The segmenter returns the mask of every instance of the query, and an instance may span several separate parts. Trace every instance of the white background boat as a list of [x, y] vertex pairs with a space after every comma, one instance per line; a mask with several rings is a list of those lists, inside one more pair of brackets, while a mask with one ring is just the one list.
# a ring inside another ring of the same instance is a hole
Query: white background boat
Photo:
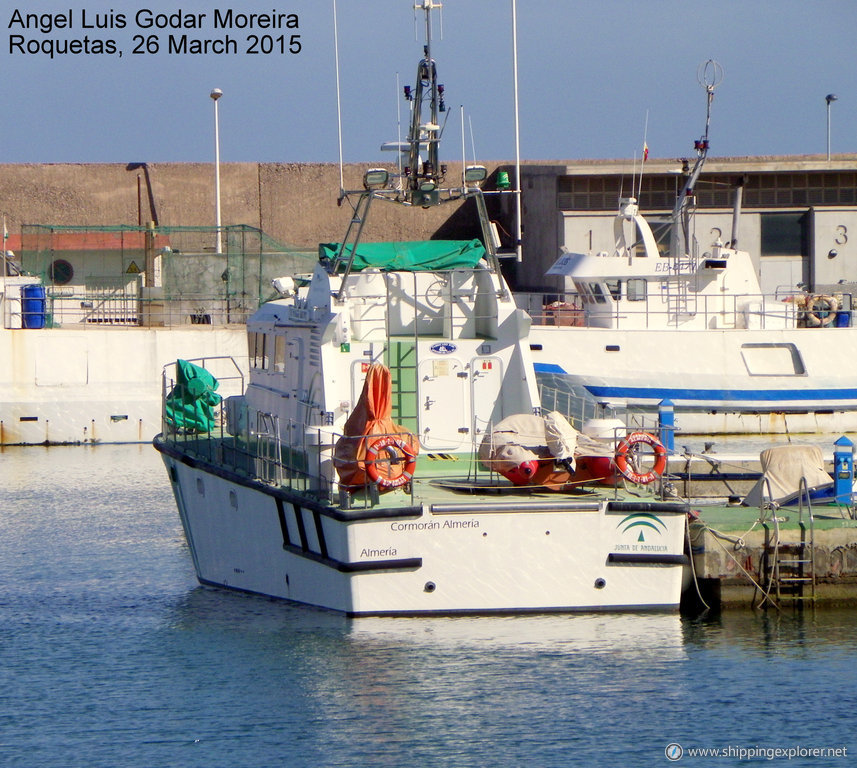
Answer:
[[[614, 224], [613, 252], [563, 253], [548, 274], [566, 277], [569, 291], [564, 300], [547, 307], [554, 325], [534, 325], [531, 336], [533, 356], [542, 384], [550, 391], [587, 393], [595, 402], [654, 413], [663, 401], [675, 407], [677, 428], [690, 433], [834, 432], [857, 428], [857, 337], [849, 293], [806, 294], [799, 289], [764, 295], [750, 254], [717, 239], [699, 241], [694, 228], [693, 193], [709, 149], [707, 117], [704, 136], [696, 142], [697, 161], [687, 177], [673, 212], [669, 248], [663, 252], [633, 197], [622, 199]], [[705, 80], [709, 117], [715, 82]]]

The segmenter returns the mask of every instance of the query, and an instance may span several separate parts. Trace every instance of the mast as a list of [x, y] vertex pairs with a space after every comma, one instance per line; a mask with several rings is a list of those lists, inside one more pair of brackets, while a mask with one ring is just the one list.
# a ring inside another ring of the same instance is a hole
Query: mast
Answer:
[[698, 69], [698, 81], [707, 93], [707, 103], [705, 129], [702, 137], [693, 143], [697, 156], [695, 163], [687, 178], [679, 195], [671, 217], [672, 229], [670, 248], [670, 257], [681, 258], [688, 254], [690, 237], [690, 208], [694, 190], [709, 150], [709, 132], [711, 109], [715, 89], [723, 80], [723, 71], [721, 65], [710, 59]]
[[[487, 176], [486, 167], [479, 165], [467, 165], [465, 157], [461, 187], [443, 186], [448, 166], [440, 163], [439, 146], [443, 130], [440, 124], [440, 114], [446, 112], [443, 85], [438, 82], [436, 64], [432, 56], [432, 11], [442, 8], [442, 3], [435, 0], [419, 0], [413, 7], [424, 12], [426, 41], [417, 68], [417, 83], [413, 88], [409, 85], [403, 86], [404, 97], [410, 104], [411, 113], [408, 137], [403, 146], [396, 141], [396, 148], [406, 150], [409, 163], [394, 180], [385, 168], [371, 168], [364, 173], [363, 190], [341, 190], [339, 201], [348, 201], [353, 213], [345, 236], [326, 268], [332, 274], [350, 274], [372, 200], [377, 200], [409, 206], [426, 208], [473, 198], [488, 262], [493, 271], [500, 275], [499, 261], [483, 192], [479, 185]], [[340, 298], [344, 295], [345, 283], [343, 279]], [[421, 150], [425, 152], [425, 158], [421, 157]]]
[[[431, 0], [423, 0], [413, 8], [423, 10], [425, 15], [425, 34], [424, 57], [418, 64], [416, 85], [413, 90], [409, 85], [404, 87], [405, 98], [412, 103], [411, 125], [409, 135], [408, 165], [405, 171], [407, 186], [412, 202], [419, 205], [435, 203], [437, 196], [436, 189], [442, 178], [441, 167], [439, 163], [439, 145], [441, 129], [439, 122], [439, 114], [446, 111], [444, 99], [444, 86], [437, 82], [436, 64], [431, 55], [432, 31], [431, 10], [442, 8], [442, 3]], [[428, 119], [423, 123], [423, 106], [428, 101]], [[422, 160], [419, 150], [426, 146], [426, 159]]]

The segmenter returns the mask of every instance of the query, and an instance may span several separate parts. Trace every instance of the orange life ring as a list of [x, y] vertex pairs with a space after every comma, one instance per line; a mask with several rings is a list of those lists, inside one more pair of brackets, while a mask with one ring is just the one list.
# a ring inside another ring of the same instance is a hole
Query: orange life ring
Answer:
[[[379, 487], [387, 489], [394, 489], [409, 483], [413, 478], [416, 462], [415, 453], [406, 441], [391, 435], [378, 438], [367, 447], [365, 459], [366, 472], [372, 482], [376, 483]], [[394, 448], [401, 452], [404, 463], [404, 467], [401, 473], [394, 477], [382, 475], [377, 464], [379, 451], [387, 448]]]
[[[618, 445], [614, 459], [615, 465], [623, 476], [632, 482], [638, 484], [647, 484], [652, 482], [662, 475], [666, 468], [667, 460], [667, 451], [657, 438], [647, 432], [634, 432], [624, 438]], [[652, 469], [645, 473], [638, 473], [633, 466], [629, 466], [628, 455], [631, 448], [640, 443], [648, 444], [654, 449], [655, 457], [655, 463]]]

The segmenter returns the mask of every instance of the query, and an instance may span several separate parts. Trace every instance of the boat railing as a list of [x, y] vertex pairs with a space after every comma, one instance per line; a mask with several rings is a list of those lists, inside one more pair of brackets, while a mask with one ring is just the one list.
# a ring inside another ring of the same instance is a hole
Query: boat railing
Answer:
[[[753, 329], [766, 330], [806, 327], [849, 327], [854, 324], [851, 294], [837, 294], [833, 297], [800, 295], [750, 294], [715, 296], [689, 292], [685, 302], [668, 301], [662, 297], [647, 296], [638, 301], [614, 300], [603, 294], [582, 296], [575, 293], [531, 293], [516, 294], [517, 305], [529, 312], [534, 325], [566, 326], [621, 329], [655, 329], [685, 326], [708, 329]], [[812, 304], [814, 298], [833, 299], [833, 309], [815, 310]]]
[[[319, 501], [333, 501], [347, 508], [371, 507], [379, 503], [378, 486], [366, 476], [355, 485], [345, 487], [338, 482], [333, 452], [341, 439], [358, 440], [361, 436], [347, 436], [323, 424], [312, 425], [292, 420], [283, 421], [278, 416], [250, 408], [242, 395], [227, 395], [217, 402], [211, 397], [207, 419], [195, 423], [170, 414], [166, 404], [179, 387], [174, 363], [165, 368], [163, 380], [164, 403], [162, 433], [160, 439], [187, 454], [254, 481], [296, 492]], [[244, 380], [236, 363], [234, 377], [219, 376], [217, 392], [239, 392]], [[214, 362], [233, 358], [210, 358], [189, 361], [210, 371]], [[378, 433], [371, 436], [371, 441], [388, 437], [401, 440], [401, 434]], [[379, 456], [377, 462], [397, 463], [399, 459]], [[411, 482], [403, 483], [405, 491], [413, 501]]]
[[661, 428], [651, 413], [639, 408], [597, 401], [587, 394], [550, 386], [539, 382], [540, 405], [543, 413], [557, 411], [563, 415], [576, 430], [581, 431], [587, 421], [608, 419], [621, 421], [624, 426], [621, 432], [632, 430], [657, 431]]
[[145, 327], [149, 328], [200, 325], [243, 324], [258, 307], [259, 301], [249, 296], [228, 297], [221, 294], [195, 293], [165, 294], [162, 288], [146, 288], [137, 281], [92, 280], [85, 286], [46, 286], [36, 322], [5, 323], [7, 327], [70, 328], [77, 330], [110, 327]]

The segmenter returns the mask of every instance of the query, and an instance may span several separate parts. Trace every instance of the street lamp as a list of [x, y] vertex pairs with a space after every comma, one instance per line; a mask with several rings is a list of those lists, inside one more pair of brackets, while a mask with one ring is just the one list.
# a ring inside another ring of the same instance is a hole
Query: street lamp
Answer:
[[825, 98], [827, 106], [827, 160], [830, 161], [831, 157], [831, 144], [830, 137], [831, 139], [830, 118], [830, 107], [832, 102], [838, 100], [837, 95], [830, 93]]
[[220, 174], [219, 120], [218, 109], [218, 100], [222, 97], [223, 93], [220, 88], [211, 89], [210, 96], [214, 103], [214, 126], [215, 148], [215, 211], [216, 243], [215, 252], [218, 254], [222, 253], [221, 226]]

